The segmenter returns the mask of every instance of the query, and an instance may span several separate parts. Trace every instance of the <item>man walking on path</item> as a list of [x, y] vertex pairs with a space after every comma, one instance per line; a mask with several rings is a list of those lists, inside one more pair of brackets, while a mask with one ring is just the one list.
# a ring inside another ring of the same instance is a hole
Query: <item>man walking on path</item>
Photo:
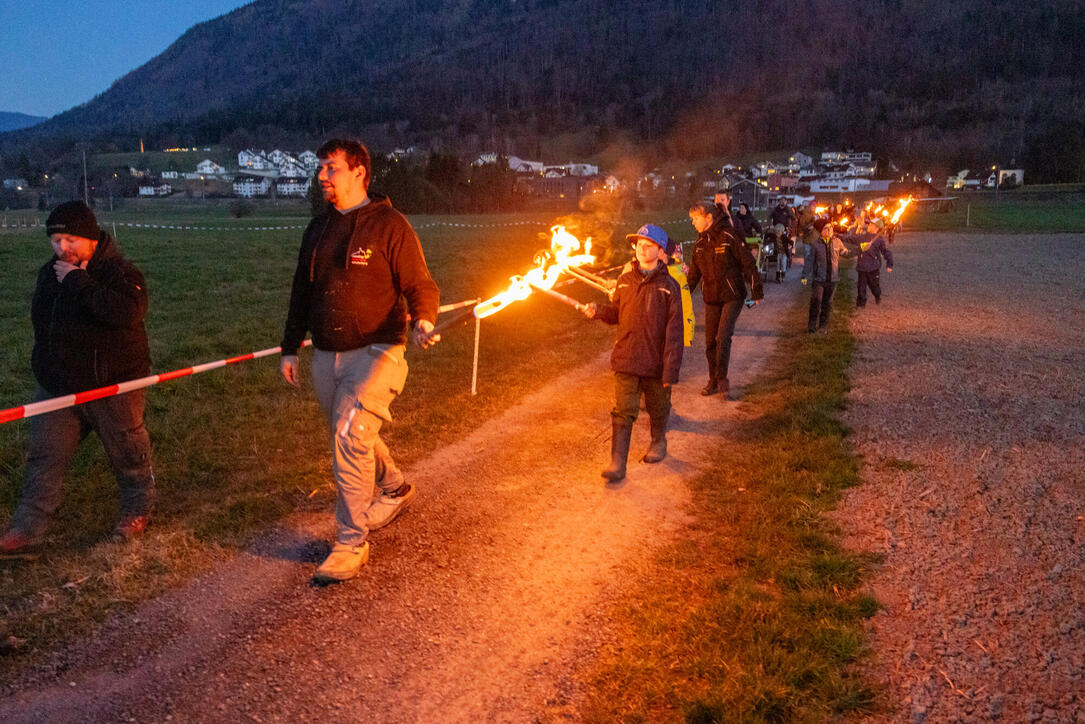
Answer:
[[882, 234], [885, 224], [883, 218], [872, 218], [866, 221], [866, 232], [845, 237], [842, 241], [853, 251], [858, 251], [857, 270], [857, 287], [856, 308], [862, 308], [866, 306], [868, 286], [874, 298], [876, 304], [880, 304], [882, 295], [880, 283], [881, 256], [886, 259], [886, 271], [891, 273], [893, 266], [893, 256], [887, 245], [886, 239]]
[[[369, 557], [368, 532], [391, 522], [414, 499], [415, 488], [404, 481], [379, 434], [382, 423], [391, 420], [389, 406], [402, 390], [408, 373], [404, 354], [410, 313], [413, 340], [424, 349], [441, 339], [433, 333], [440, 293], [429, 273], [418, 237], [405, 217], [383, 195], [369, 194], [370, 156], [364, 145], [354, 140], [331, 139], [319, 149], [321, 190], [332, 207], [312, 220], [304, 233], [293, 284], [282, 346], [281, 372], [285, 380], [296, 387], [299, 382], [298, 350], [307, 330], [312, 333], [314, 351], [311, 371], [314, 391], [330, 425], [337, 496], [336, 519], [339, 531], [331, 553], [316, 571], [315, 581], [341, 581], [354, 577]], [[381, 494], [373, 500], [374, 484]]]
[[[60, 204], [48, 217], [46, 228], [55, 255], [39, 271], [31, 308], [34, 337], [32, 368], [39, 386], [38, 401], [145, 377], [150, 373], [149, 344], [143, 324], [148, 305], [147, 286], [140, 271], [124, 257], [112, 237], [99, 228], [92, 210], [79, 200]], [[143, 421], [145, 390], [138, 390], [33, 417], [30, 422], [28, 457], [22, 492], [8, 531], [0, 539], [0, 555], [33, 555], [61, 501], [63, 475], [82, 440], [93, 430], [103, 444], [120, 488], [121, 517], [113, 532], [119, 542], [143, 533], [148, 523], [155, 492], [149, 436]]]
[[811, 286], [811, 294], [809, 308], [808, 333], [826, 330], [829, 321], [833, 294], [839, 278], [839, 258], [841, 254], [848, 255], [848, 250], [834, 233], [834, 228], [832, 222], [826, 222], [822, 227], [818, 241], [807, 244], [801, 282], [804, 286], [809, 282]]

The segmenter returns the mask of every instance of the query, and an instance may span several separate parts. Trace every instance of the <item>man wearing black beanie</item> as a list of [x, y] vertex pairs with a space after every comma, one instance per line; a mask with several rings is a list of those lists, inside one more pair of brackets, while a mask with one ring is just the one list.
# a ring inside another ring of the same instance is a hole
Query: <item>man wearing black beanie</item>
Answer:
[[[144, 277], [123, 255], [114, 240], [99, 228], [93, 211], [80, 200], [60, 204], [48, 217], [46, 228], [55, 255], [40, 269], [31, 308], [35, 344], [32, 353], [32, 369], [39, 385], [37, 399], [41, 400], [110, 385], [149, 375], [150, 367], [148, 344], [143, 322], [149, 304]], [[36, 416], [30, 420], [28, 457], [22, 492], [8, 531], [0, 539], [0, 556], [34, 555], [61, 500], [63, 475], [80, 442], [92, 431], [96, 432], [108, 456], [120, 488], [121, 517], [113, 532], [118, 542], [139, 535], [146, 528], [155, 492], [149, 437], [143, 421], [145, 390], [141, 389]]]

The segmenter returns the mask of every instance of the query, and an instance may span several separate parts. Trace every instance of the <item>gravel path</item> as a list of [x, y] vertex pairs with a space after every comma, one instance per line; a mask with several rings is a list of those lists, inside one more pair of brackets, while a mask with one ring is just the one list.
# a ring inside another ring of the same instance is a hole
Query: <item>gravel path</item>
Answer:
[[[612, 404], [612, 383], [606, 354], [567, 374], [468, 437], [408, 467], [420, 492], [413, 508], [391, 527], [373, 534], [372, 560], [358, 579], [342, 585], [314, 589], [307, 583], [332, 534], [330, 516], [297, 517], [212, 574], [108, 621], [99, 633], [0, 689], [0, 721], [267, 721], [332, 720], [473, 722], [577, 720], [578, 672], [607, 638], [608, 612], [633, 587], [639, 564], [689, 524], [687, 478], [706, 464], [703, 454], [743, 416], [741, 405], [698, 395], [704, 377], [703, 336], [699, 333], [675, 393], [669, 458], [658, 466], [632, 462], [647, 446], [647, 418], [637, 421], [628, 480], [616, 489], [603, 486], [599, 473], [609, 458], [609, 409]], [[796, 273], [788, 286], [769, 285], [767, 302], [740, 317], [733, 353], [732, 383], [740, 388], [751, 380], [774, 346], [778, 316], [798, 289]]]
[[837, 518], [855, 546], [884, 555], [884, 563], [873, 578], [874, 593], [886, 607], [871, 623], [877, 670], [895, 710], [879, 719], [902, 722], [1003, 721], [1085, 722], [1085, 394], [1085, 235], [1011, 236], [946, 234], [898, 236], [895, 272], [883, 276], [885, 303], [858, 311], [852, 322], [858, 341], [847, 422], [854, 430], [853, 444], [863, 457], [863, 485], [850, 491]]

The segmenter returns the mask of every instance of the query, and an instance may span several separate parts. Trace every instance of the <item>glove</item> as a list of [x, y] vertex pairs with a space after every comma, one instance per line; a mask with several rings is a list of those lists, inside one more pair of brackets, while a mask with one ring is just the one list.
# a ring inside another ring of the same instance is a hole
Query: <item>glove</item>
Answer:
[[800, 280], [802, 285], [805, 286], [807, 285], [807, 281], [808, 281], [805, 277]]

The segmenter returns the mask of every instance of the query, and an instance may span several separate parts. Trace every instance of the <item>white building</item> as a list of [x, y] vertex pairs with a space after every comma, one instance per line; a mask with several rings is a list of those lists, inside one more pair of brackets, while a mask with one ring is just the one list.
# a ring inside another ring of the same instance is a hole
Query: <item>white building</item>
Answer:
[[471, 166], [478, 167], [485, 165], [497, 164], [497, 153], [482, 153], [470, 163]]
[[278, 195], [290, 197], [304, 197], [308, 193], [311, 183], [311, 178], [305, 175], [294, 177], [281, 177], [275, 182]]
[[851, 177], [849, 178], [824, 178], [811, 181], [810, 188], [810, 193], [851, 193], [868, 190], [870, 180], [863, 178]]
[[562, 165], [569, 175], [576, 176], [593, 176], [599, 174], [599, 168], [595, 165], [584, 163], [567, 163]]
[[787, 166], [788, 170], [795, 171], [799, 171], [812, 166], [814, 160], [812, 157], [800, 152], [796, 152], [789, 156]]
[[233, 184], [234, 194], [240, 197], [251, 198], [257, 196], [263, 196], [267, 194], [272, 184], [272, 179], [267, 176], [259, 176], [248, 174], [240, 174], [235, 177]]
[[209, 159], [205, 159], [197, 164], [196, 169], [196, 173], [206, 176], [217, 175], [225, 175], [226, 169], [213, 161]]
[[159, 184], [157, 185], [140, 185], [138, 188], [138, 195], [144, 197], [167, 196], [172, 193], [172, 187], [168, 184]]
[[251, 149], [247, 149], [238, 153], [238, 165], [240, 170], [265, 170], [270, 167], [268, 160], [264, 152]]
[[876, 171], [877, 163], [872, 161], [853, 161], [848, 163], [848, 169], [847, 174], [853, 176], [865, 177], [873, 175]]
[[176, 179], [180, 178], [180, 172], [173, 170], [168, 170], [161, 173], [161, 178], [166, 179]]
[[509, 168], [515, 172], [522, 173], [543, 173], [545, 166], [542, 162], [530, 161], [513, 156], [508, 159]]
[[319, 165], [319, 160], [316, 154], [310, 150], [306, 150], [298, 155], [298, 160], [306, 169], [309, 172], [315, 171]]

